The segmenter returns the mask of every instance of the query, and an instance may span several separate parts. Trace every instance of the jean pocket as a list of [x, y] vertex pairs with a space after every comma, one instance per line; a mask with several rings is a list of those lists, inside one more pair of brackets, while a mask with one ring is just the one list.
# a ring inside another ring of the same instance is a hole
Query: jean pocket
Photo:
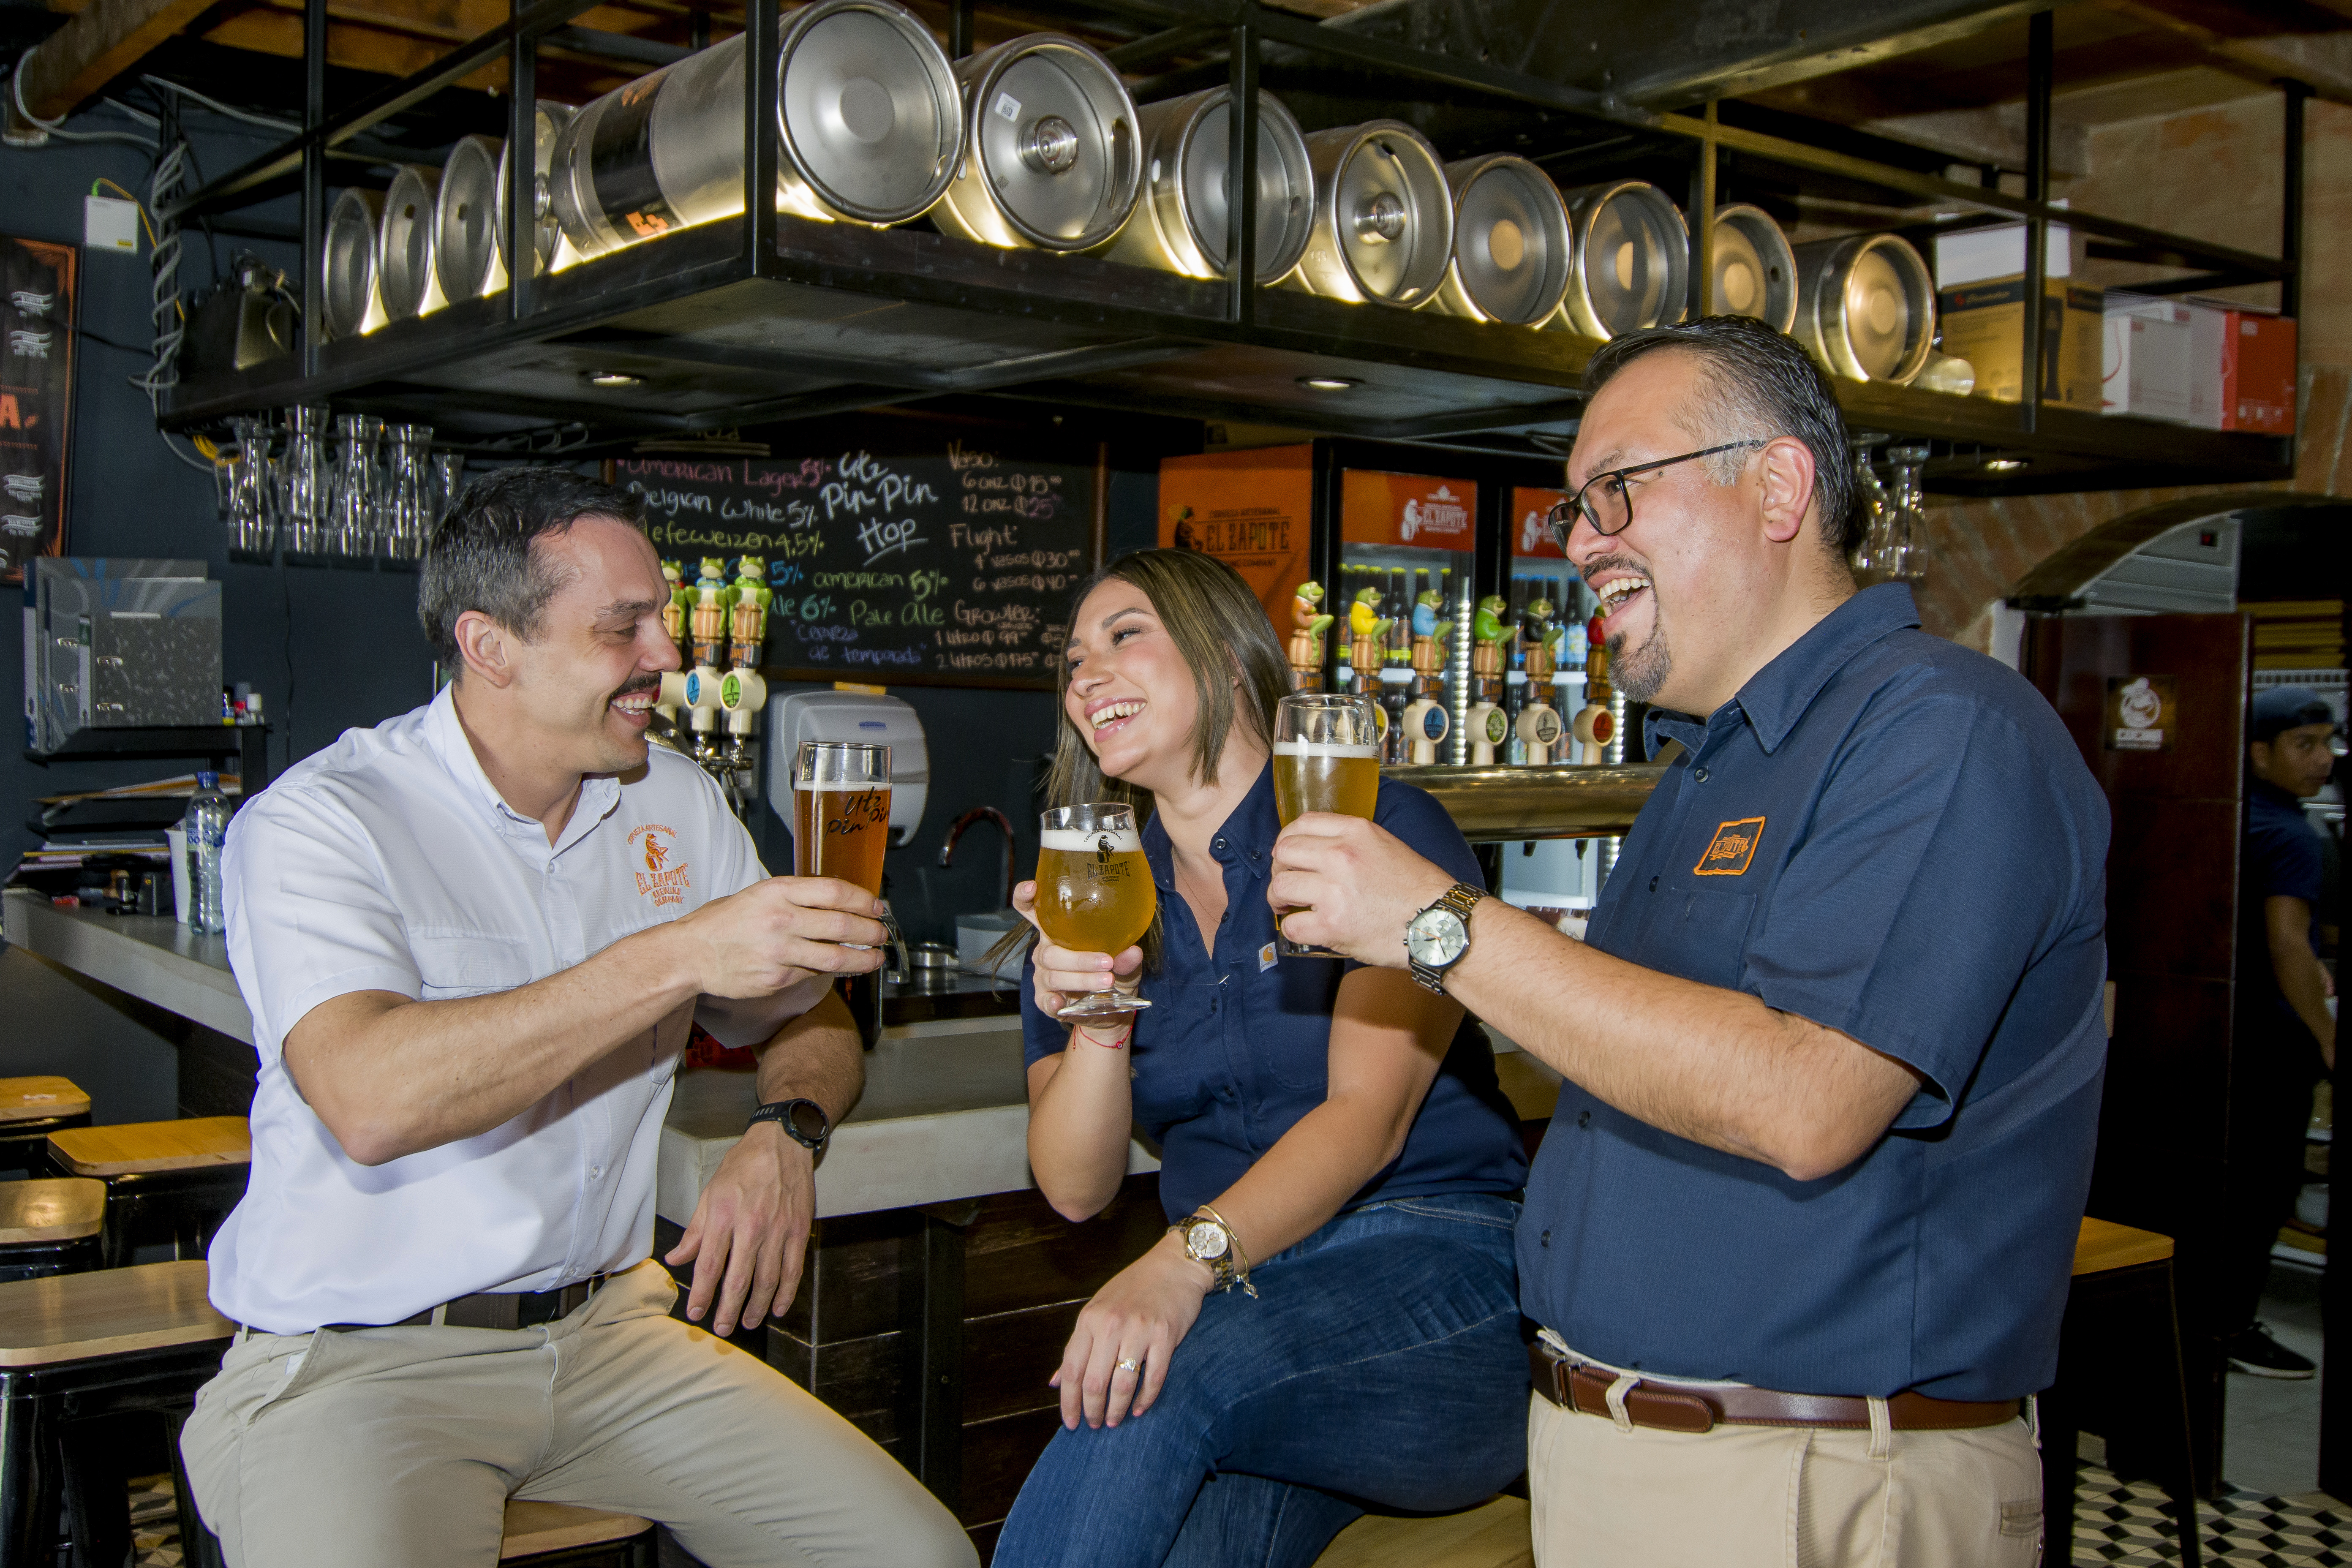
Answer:
[[1516, 1232], [1521, 1205], [1517, 1200], [1496, 1194], [1466, 1194], [1457, 1197], [1423, 1197], [1386, 1200], [1372, 1206], [1424, 1218], [1478, 1226], [1506, 1232]]

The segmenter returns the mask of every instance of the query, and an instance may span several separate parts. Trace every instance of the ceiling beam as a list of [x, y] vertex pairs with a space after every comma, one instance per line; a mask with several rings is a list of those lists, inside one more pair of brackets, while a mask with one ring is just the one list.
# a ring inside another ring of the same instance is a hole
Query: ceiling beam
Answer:
[[[2266, 86], [2289, 79], [2307, 84], [2317, 96], [2342, 104], [2352, 104], [2352, 30], [2315, 33], [2275, 33], [2266, 37], [2237, 37], [2212, 25], [2212, 6], [2168, 4], [2162, 0], [2094, 0], [2102, 9], [2171, 36], [2193, 47], [2215, 68]], [[2242, 11], [2232, 17], [2250, 20]]]
[[91, 0], [53, 34], [25, 54], [16, 64], [7, 113], [11, 140], [37, 141], [37, 128], [21, 124], [16, 110], [18, 101], [37, 118], [54, 121], [70, 113], [209, 7], [213, 0]]

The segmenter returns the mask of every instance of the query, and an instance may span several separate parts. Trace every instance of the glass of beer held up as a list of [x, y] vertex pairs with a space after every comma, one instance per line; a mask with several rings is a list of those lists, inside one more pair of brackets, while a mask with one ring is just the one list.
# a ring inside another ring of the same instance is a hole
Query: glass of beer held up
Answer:
[[891, 748], [886, 744], [803, 741], [797, 750], [793, 778], [794, 875], [841, 879], [878, 896], [889, 832]]
[[[1281, 698], [1276, 719], [1273, 766], [1278, 819], [1285, 826], [1307, 812], [1326, 812], [1370, 819], [1374, 815], [1379, 789], [1382, 715], [1370, 697], [1341, 694], [1299, 693]], [[1330, 950], [1297, 943], [1282, 934], [1277, 920], [1278, 952], [1284, 956], [1339, 956]]]
[[[1041, 814], [1041, 855], [1036, 873], [1035, 912], [1040, 929], [1057, 945], [1075, 952], [1117, 954], [1142, 940], [1156, 912], [1156, 890], [1130, 806], [1100, 802], [1058, 808]], [[1057, 1014], [1062, 1020], [1076, 1022], [1117, 1017], [1150, 1006], [1144, 998], [1107, 989], [1076, 1000]]]

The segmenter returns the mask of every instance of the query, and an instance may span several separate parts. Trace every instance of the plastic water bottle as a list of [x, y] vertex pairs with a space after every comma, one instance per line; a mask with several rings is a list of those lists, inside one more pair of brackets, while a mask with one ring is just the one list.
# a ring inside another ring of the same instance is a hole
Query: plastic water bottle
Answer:
[[187, 843], [187, 865], [180, 871], [189, 879], [189, 927], [194, 932], [217, 932], [225, 930], [222, 865], [222, 848], [230, 810], [228, 802], [219, 789], [217, 773], [202, 770], [195, 774], [197, 787], [181, 824]]

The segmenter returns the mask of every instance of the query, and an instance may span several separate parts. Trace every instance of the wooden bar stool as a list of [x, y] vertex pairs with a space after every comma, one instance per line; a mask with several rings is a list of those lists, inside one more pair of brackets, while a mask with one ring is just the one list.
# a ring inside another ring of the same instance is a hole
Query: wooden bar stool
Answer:
[[[129, 1501], [121, 1454], [74, 1442], [76, 1425], [142, 1412], [162, 1418], [176, 1460], [178, 1430], [199, 1387], [215, 1374], [235, 1325], [214, 1310], [206, 1299], [207, 1267], [199, 1259], [0, 1282], [0, 1561], [27, 1568], [54, 1568], [59, 1509], [66, 1510], [77, 1563], [122, 1563], [131, 1550]], [[182, 1477], [180, 1482], [182, 1539], [200, 1530]]]
[[49, 1169], [47, 1140], [51, 1132], [89, 1125], [91, 1104], [89, 1095], [67, 1078], [52, 1076], [0, 1079], [0, 1170], [17, 1170], [30, 1175], [46, 1175]]
[[[657, 1528], [645, 1518], [569, 1505], [509, 1499], [506, 1506], [499, 1563], [529, 1568], [656, 1568]], [[184, 1502], [181, 1512], [184, 1557], [188, 1568], [226, 1568], [218, 1539], [199, 1524], [189, 1533], [193, 1510]], [[175, 1484], [184, 1486], [184, 1479], [175, 1474]]]
[[2061, 1342], [2058, 1382], [2038, 1398], [2044, 1501], [2044, 1562], [2059, 1568], [2073, 1562], [2078, 1437], [2087, 1396], [2095, 1391], [2138, 1383], [2149, 1390], [2145, 1407], [2116, 1414], [2178, 1433], [2177, 1464], [2162, 1480], [2172, 1503], [2183, 1568], [2200, 1568], [2198, 1506], [2187, 1394], [2172, 1285], [2173, 1238], [2086, 1216], [2081, 1223]]
[[102, 1265], [100, 1237], [106, 1205], [105, 1184], [84, 1177], [0, 1183], [0, 1281], [19, 1280], [97, 1268]]
[[219, 1117], [78, 1128], [49, 1135], [49, 1162], [60, 1175], [95, 1178], [106, 1184], [107, 1205], [102, 1247], [105, 1267], [122, 1268], [136, 1246], [170, 1239], [179, 1258], [201, 1257], [214, 1231], [244, 1194], [251, 1163], [249, 1127], [245, 1117]]
[[1533, 1568], [1529, 1506], [1522, 1498], [1504, 1495], [1471, 1510], [1446, 1515], [1408, 1517], [1369, 1514], [1344, 1528], [1317, 1560], [1316, 1568]]

